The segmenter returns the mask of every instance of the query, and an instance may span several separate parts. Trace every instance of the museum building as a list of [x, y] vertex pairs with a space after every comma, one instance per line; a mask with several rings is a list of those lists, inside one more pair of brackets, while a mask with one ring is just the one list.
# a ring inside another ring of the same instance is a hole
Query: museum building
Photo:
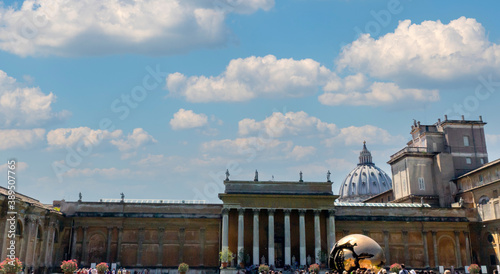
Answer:
[[[334, 195], [328, 174], [325, 182], [283, 181], [259, 181], [257, 173], [252, 181], [231, 180], [228, 172], [223, 182], [225, 191], [218, 196], [223, 203], [209, 204], [200, 201], [136, 200], [128, 199], [102, 200], [98, 202], [78, 201], [54, 201], [53, 205], [44, 205], [35, 199], [17, 194], [16, 252], [27, 268], [42, 273], [55, 272], [63, 259], [76, 259], [81, 266], [89, 267], [92, 263], [107, 262], [130, 270], [176, 271], [178, 264], [184, 262], [190, 264], [190, 272], [219, 272], [219, 251], [229, 249], [236, 255], [229, 265], [236, 268], [241, 262], [246, 265], [263, 263], [282, 268], [287, 265], [325, 264], [325, 257], [338, 239], [351, 234], [364, 234], [375, 240], [383, 249], [387, 266], [393, 263], [404, 263], [412, 268], [435, 269], [439, 266], [460, 268], [475, 263], [488, 266], [491, 271], [498, 262], [500, 251], [499, 224], [500, 214], [498, 192], [500, 185], [500, 159], [488, 163], [483, 121], [450, 120], [446, 118], [432, 125], [422, 125], [416, 122], [411, 127], [412, 140], [400, 151], [390, 157], [391, 178], [375, 165], [367, 146], [363, 144], [357, 167], [347, 175], [340, 188], [340, 195]], [[1, 255], [3, 259], [7, 254], [7, 190], [0, 187], [0, 233], [3, 237]]]

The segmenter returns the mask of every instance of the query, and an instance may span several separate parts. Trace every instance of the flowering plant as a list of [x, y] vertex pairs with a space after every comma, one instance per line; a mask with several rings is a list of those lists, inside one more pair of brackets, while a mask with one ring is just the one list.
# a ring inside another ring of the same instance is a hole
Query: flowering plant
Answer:
[[0, 263], [0, 272], [9, 274], [12, 273], [16, 273], [21, 271], [22, 269], [22, 262], [17, 258], [13, 259], [7, 258], [5, 260]]
[[402, 268], [400, 264], [396, 263], [395, 263], [391, 265], [390, 268], [390, 272], [392, 272], [399, 273], [399, 272]]
[[233, 258], [233, 254], [228, 248], [224, 248], [223, 250], [219, 252], [220, 260], [221, 262], [226, 263], [232, 260]]
[[73, 259], [73, 260], [62, 261], [61, 266], [60, 266], [63, 272], [66, 273], [73, 273], [78, 268], [76, 260]]
[[102, 262], [97, 265], [96, 266], [97, 271], [100, 273], [104, 273], [108, 271], [109, 269], [108, 265], [107, 264], [107, 263]]
[[312, 273], [319, 273], [320, 267], [318, 264], [311, 264], [309, 268], [309, 272]]
[[476, 264], [471, 264], [469, 267], [469, 271], [471, 274], [475, 274], [480, 273], [480, 267]]
[[189, 265], [185, 263], [181, 263], [178, 267], [178, 271], [181, 272], [187, 272], [189, 269]]
[[268, 273], [269, 270], [269, 266], [264, 264], [261, 264], [258, 269], [259, 273], [263, 272]]

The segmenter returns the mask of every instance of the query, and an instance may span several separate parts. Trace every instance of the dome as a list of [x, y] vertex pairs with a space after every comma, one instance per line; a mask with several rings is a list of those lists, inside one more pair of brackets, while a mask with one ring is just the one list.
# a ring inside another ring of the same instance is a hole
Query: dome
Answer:
[[350, 172], [344, 180], [340, 188], [340, 194], [339, 201], [344, 202], [360, 202], [370, 197], [392, 189], [392, 181], [389, 175], [379, 168], [373, 163], [371, 154], [366, 147], [366, 142], [364, 142], [362, 151], [360, 153], [358, 166]]

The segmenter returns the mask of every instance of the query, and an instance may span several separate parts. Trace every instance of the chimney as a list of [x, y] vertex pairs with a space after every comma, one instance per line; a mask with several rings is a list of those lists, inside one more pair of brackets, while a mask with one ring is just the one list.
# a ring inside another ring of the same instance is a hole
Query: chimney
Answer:
[[442, 119], [438, 118], [438, 124], [441, 124], [441, 120]]
[[461, 117], [462, 117], [462, 121], [466, 120], [465, 119], [463, 114]]
[[445, 119], [446, 122], [448, 119], [447, 115], [444, 115]]
[[482, 121], [482, 116], [479, 116], [479, 119], [482, 123], [483, 119]]

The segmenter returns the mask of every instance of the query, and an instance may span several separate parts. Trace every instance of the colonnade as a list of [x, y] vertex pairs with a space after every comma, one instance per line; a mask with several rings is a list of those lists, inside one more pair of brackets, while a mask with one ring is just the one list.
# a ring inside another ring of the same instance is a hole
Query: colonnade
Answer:
[[[253, 243], [252, 250], [253, 264], [260, 264], [259, 259], [262, 254], [259, 254], [260, 250], [259, 241], [259, 232], [260, 212], [263, 211], [267, 212], [268, 222], [267, 248], [268, 252], [268, 265], [275, 265], [275, 213], [278, 209], [283, 211], [284, 235], [284, 265], [292, 265], [291, 246], [290, 219], [292, 210], [297, 210], [299, 218], [299, 261], [300, 265], [306, 265], [306, 225], [305, 216], [308, 209], [286, 209], [264, 208], [235, 208], [238, 212], [238, 232], [237, 243], [238, 263], [244, 260], [240, 256], [239, 251], [244, 248], [244, 229], [245, 231], [244, 217], [245, 211], [253, 211]], [[335, 209], [327, 209], [326, 227], [327, 243], [327, 251], [328, 253], [336, 242], [335, 235]], [[322, 210], [310, 210], [314, 212], [314, 253], [315, 262], [319, 264], [319, 259], [317, 255], [321, 249], [321, 234], [320, 217]], [[229, 249], [229, 212], [232, 208], [226, 207], [222, 209], [222, 250]]]

